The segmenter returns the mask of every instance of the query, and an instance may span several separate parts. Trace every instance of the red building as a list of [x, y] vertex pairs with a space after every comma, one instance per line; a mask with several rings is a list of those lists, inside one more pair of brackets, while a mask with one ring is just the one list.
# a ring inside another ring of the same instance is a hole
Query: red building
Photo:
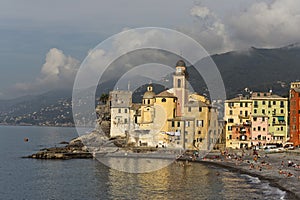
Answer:
[[294, 146], [296, 146], [300, 145], [300, 130], [299, 123], [300, 111], [299, 107], [300, 103], [300, 88], [291, 88], [290, 93], [290, 128], [290, 142], [293, 142]]

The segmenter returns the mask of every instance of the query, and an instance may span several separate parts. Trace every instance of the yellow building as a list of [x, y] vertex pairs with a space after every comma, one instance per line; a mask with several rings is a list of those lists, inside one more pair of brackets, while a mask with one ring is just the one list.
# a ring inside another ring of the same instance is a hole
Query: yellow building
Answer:
[[224, 119], [226, 122], [226, 147], [236, 148], [249, 147], [251, 146], [250, 138], [248, 137], [249, 138], [240, 137], [240, 133], [237, 133], [237, 129], [238, 127], [247, 126], [251, 121], [251, 117], [250, 119], [252, 108], [252, 101], [249, 96], [245, 97], [241, 96], [228, 100], [225, 101]]
[[173, 76], [173, 88], [162, 92], [158, 94], [154, 94], [153, 87], [151, 84], [147, 86], [147, 90], [144, 94], [141, 104], [131, 104], [130, 117], [131, 120], [128, 126], [131, 128], [128, 132], [129, 138], [129, 142], [139, 146], [163, 146], [181, 148], [193, 150], [204, 150], [211, 149], [218, 140], [218, 114], [217, 109], [211, 106], [209, 100], [204, 96], [194, 93], [189, 94], [187, 87], [187, 76], [185, 63], [182, 60], [177, 62], [176, 66], [176, 70]]
[[268, 121], [268, 132], [271, 136], [271, 140], [267, 142], [269, 143], [283, 143], [287, 141], [287, 137], [288, 125], [287, 123], [288, 119], [288, 98], [285, 98], [277, 95], [270, 92], [263, 93], [259, 92], [256, 92], [252, 94], [253, 106], [252, 111], [253, 115], [261, 115], [267, 117]]
[[224, 119], [226, 122], [226, 147], [233, 148], [245, 148], [258, 145], [264, 145], [268, 143], [283, 143], [287, 141], [287, 130], [288, 108], [288, 99], [281, 97], [270, 92], [254, 92], [248, 96], [240, 96], [230, 100], [225, 100], [225, 108]]

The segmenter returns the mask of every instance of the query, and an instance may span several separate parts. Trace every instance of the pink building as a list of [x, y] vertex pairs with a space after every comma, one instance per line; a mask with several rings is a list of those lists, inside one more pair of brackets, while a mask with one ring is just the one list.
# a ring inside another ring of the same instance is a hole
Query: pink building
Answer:
[[266, 116], [253, 116], [252, 119], [252, 132], [251, 141], [252, 145], [257, 146], [263, 146], [267, 143], [271, 142], [271, 138], [272, 138], [271, 134], [268, 133], [268, 117]]

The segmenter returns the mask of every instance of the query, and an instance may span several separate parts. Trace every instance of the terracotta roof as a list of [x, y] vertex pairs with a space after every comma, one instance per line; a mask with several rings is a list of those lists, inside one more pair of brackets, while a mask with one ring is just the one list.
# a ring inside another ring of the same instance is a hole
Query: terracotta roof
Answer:
[[209, 105], [201, 101], [190, 101], [186, 103], [185, 106], [190, 107], [208, 107]]
[[155, 96], [158, 97], [168, 97], [175, 98], [177, 97], [173, 95], [173, 94], [166, 91], [164, 91]]

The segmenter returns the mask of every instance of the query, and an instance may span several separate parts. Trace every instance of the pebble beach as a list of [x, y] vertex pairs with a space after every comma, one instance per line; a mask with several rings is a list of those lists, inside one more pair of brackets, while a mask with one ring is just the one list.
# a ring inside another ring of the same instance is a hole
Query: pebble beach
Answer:
[[203, 158], [194, 159], [195, 162], [199, 162], [217, 165], [220, 166], [225, 167], [234, 171], [247, 174], [263, 179], [268, 180], [272, 185], [284, 190], [290, 193], [294, 196], [294, 199], [300, 199], [300, 150], [293, 150], [284, 152], [272, 153], [267, 153], [262, 150], [260, 151], [254, 152], [251, 150], [230, 150], [232, 151], [218, 152], [211, 152]]

